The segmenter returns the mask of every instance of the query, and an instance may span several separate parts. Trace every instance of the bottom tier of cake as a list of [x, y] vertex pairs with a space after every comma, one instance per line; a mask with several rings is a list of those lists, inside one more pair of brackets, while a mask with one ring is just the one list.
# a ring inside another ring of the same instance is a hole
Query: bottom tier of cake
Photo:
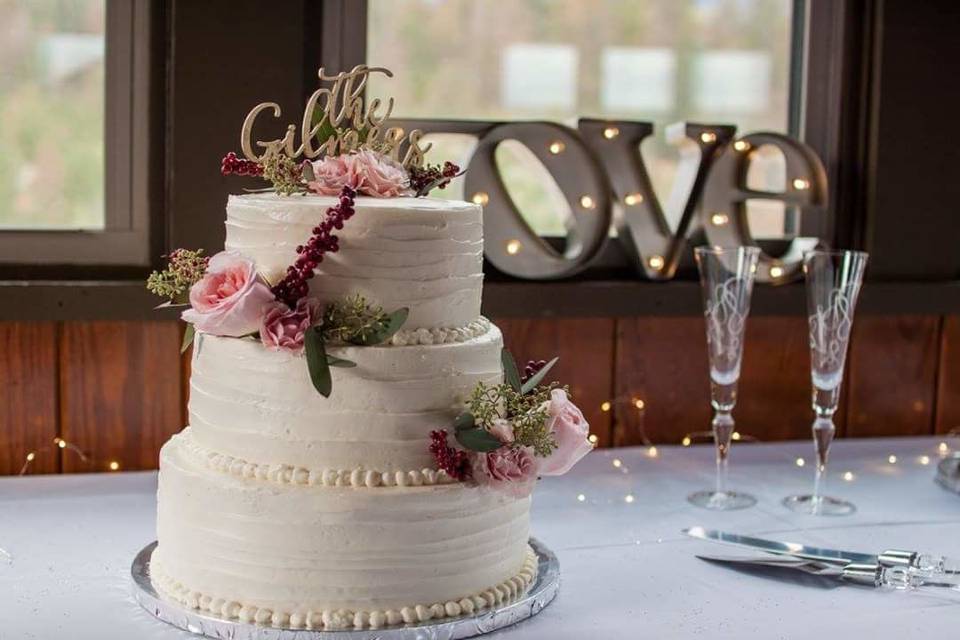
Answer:
[[460, 483], [419, 486], [362, 487], [275, 483], [261, 478], [225, 473], [206, 464], [182, 434], [167, 443], [162, 450], [158, 502], [158, 546], [151, 561], [151, 576], [158, 590], [187, 606], [230, 618], [282, 627], [324, 629], [377, 627], [471, 613], [514, 597], [532, 584], [536, 573], [536, 557], [528, 546], [530, 498], [518, 498]]

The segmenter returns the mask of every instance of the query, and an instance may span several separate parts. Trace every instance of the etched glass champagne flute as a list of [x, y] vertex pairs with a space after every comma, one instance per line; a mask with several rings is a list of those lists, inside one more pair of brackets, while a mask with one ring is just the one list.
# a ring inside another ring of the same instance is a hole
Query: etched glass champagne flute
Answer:
[[696, 247], [695, 252], [703, 296], [710, 374], [711, 404], [714, 410], [714, 416], [711, 424], [716, 448], [716, 485], [714, 490], [703, 490], [690, 495], [687, 500], [698, 506], [715, 510], [729, 510], [745, 508], [756, 504], [756, 499], [748, 494], [730, 491], [727, 487], [727, 472], [731, 438], [735, 428], [732, 414], [735, 404], [743, 350], [743, 340], [759, 253], [757, 247]]
[[813, 494], [796, 495], [785, 498], [783, 504], [793, 511], [816, 515], [846, 515], [855, 512], [855, 506], [847, 501], [823, 495], [829, 447], [835, 432], [833, 417], [838, 405], [855, 308], [868, 258], [867, 253], [855, 251], [810, 251], [804, 257], [810, 344], [812, 387], [812, 402], [815, 418], [812, 429], [816, 460]]

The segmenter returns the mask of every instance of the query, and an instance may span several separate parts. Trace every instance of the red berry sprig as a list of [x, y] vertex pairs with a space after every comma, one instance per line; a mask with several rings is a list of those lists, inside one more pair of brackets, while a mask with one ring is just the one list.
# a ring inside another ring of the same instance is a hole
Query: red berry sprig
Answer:
[[410, 176], [409, 186], [417, 196], [424, 196], [434, 188], [444, 189], [450, 182], [454, 178], [461, 174], [460, 166], [446, 160], [443, 165], [429, 165], [422, 167], [412, 167], [409, 171]]
[[448, 431], [440, 429], [430, 432], [431, 440], [429, 450], [434, 457], [438, 468], [443, 470], [451, 477], [459, 481], [465, 480], [470, 474], [470, 467], [468, 457], [465, 451], [455, 449], [447, 444]]
[[535, 375], [547, 365], [547, 361], [543, 360], [530, 360], [525, 366], [523, 373], [520, 380], [525, 383], [527, 381]]
[[334, 229], [342, 229], [345, 221], [355, 214], [354, 203], [356, 191], [345, 185], [340, 192], [338, 204], [327, 209], [324, 220], [312, 229], [312, 235], [305, 245], [299, 245], [296, 249], [299, 256], [294, 265], [289, 266], [285, 277], [271, 289], [277, 300], [286, 303], [290, 308], [294, 308], [298, 300], [306, 296], [309, 290], [308, 280], [313, 278], [315, 268], [322, 262], [325, 253], [336, 253], [339, 249], [338, 237], [332, 233]]
[[229, 175], [252, 176], [262, 176], [263, 172], [263, 168], [259, 163], [238, 157], [234, 152], [229, 152], [223, 158], [221, 164], [221, 173], [225, 176]]

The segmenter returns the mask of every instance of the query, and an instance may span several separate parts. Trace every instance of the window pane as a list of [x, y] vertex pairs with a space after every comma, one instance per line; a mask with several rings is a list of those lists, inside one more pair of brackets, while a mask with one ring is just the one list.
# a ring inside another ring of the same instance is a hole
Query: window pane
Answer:
[[104, 225], [104, 65], [105, 0], [0, 0], [0, 133], [0, 228], [47, 229], [102, 229]]
[[[574, 125], [578, 117], [604, 117], [655, 121], [658, 135], [644, 144], [643, 153], [657, 192], [665, 203], [676, 171], [676, 150], [664, 141], [663, 125], [682, 120], [737, 125], [741, 133], [760, 130], [787, 131], [792, 0], [424, 0], [368, 0], [368, 63], [393, 69], [395, 78], [372, 75], [368, 84], [370, 97], [396, 97], [395, 117], [505, 119], [548, 119]], [[511, 190], [520, 207], [536, 213], [543, 210], [543, 192], [528, 184], [540, 167], [531, 167], [516, 179], [528, 186]], [[755, 235], [765, 237], [784, 235], [784, 214], [774, 207], [772, 212], [757, 209]], [[562, 228], [562, 214], [534, 222], [538, 231], [547, 232]], [[508, 169], [532, 155], [512, 153], [510, 163], [502, 163], [507, 184], [514, 180]], [[469, 153], [469, 144], [437, 146], [445, 153]], [[777, 174], [759, 169], [757, 175]]]

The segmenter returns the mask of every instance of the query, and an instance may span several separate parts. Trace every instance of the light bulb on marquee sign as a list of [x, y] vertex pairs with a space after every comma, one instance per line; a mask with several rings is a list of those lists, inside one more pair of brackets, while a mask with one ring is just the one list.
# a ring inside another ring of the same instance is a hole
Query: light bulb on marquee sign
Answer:
[[[641, 276], [657, 280], [671, 279], [687, 253], [690, 236], [702, 232], [708, 245], [755, 245], [746, 210], [747, 199], [777, 200], [807, 216], [822, 216], [827, 196], [827, 179], [821, 160], [808, 146], [783, 134], [753, 133], [737, 137], [733, 126], [680, 123], [666, 127], [668, 140], [680, 146], [680, 164], [676, 175], [686, 177], [673, 188], [687, 193], [685, 197], [671, 197], [664, 205], [653, 190], [651, 179], [639, 149], [642, 142], [655, 133], [652, 123], [580, 118], [576, 129], [552, 122], [523, 122], [400, 120], [390, 123], [405, 130], [420, 129], [425, 133], [468, 134], [478, 141], [466, 167], [464, 188], [467, 199], [484, 206], [485, 256], [501, 272], [523, 279], [546, 280], [568, 277], [587, 268], [607, 242], [620, 242]], [[508, 193], [494, 156], [498, 145], [507, 140], [515, 140], [527, 147], [546, 169], [567, 202], [571, 213], [565, 250], [558, 251], [533, 231]], [[760, 146], [775, 147], [785, 158], [785, 192], [757, 191], [746, 186], [746, 173]], [[795, 238], [783, 256], [761, 255], [758, 282], [786, 282], [801, 275], [801, 251], [818, 243], [816, 238]], [[610, 228], [616, 223], [618, 234], [611, 239]], [[623, 212], [614, 222], [614, 205]], [[679, 221], [674, 229], [669, 220]]]

